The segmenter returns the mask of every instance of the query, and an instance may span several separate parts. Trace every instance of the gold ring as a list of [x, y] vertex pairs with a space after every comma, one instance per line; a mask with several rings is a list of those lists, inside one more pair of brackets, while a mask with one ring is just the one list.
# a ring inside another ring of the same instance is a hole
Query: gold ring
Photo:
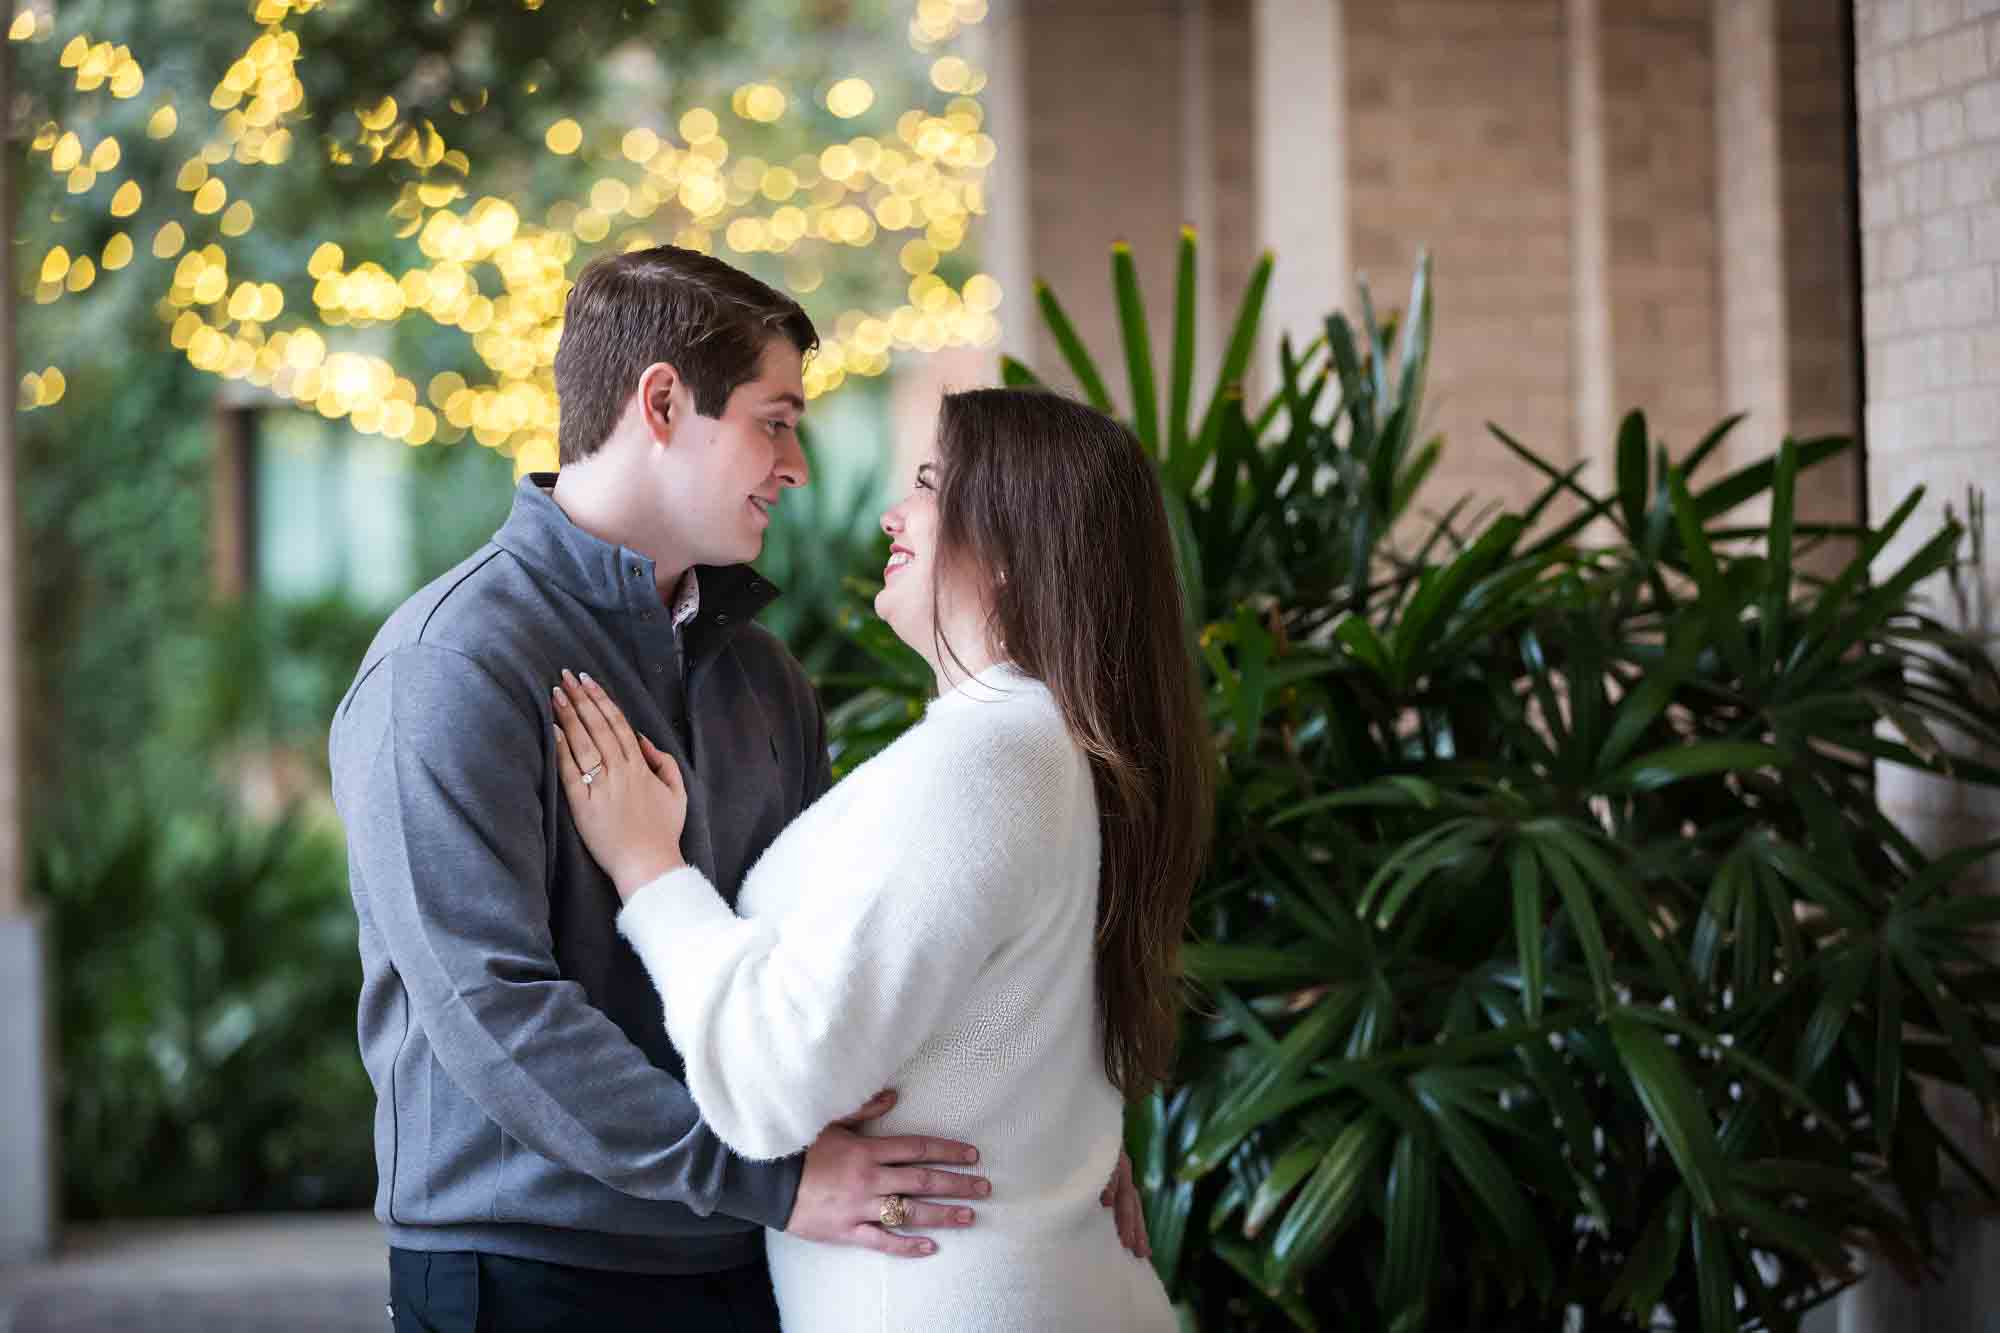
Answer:
[[879, 1212], [879, 1220], [882, 1227], [891, 1229], [903, 1227], [908, 1221], [907, 1199], [898, 1194], [892, 1194], [882, 1197]]

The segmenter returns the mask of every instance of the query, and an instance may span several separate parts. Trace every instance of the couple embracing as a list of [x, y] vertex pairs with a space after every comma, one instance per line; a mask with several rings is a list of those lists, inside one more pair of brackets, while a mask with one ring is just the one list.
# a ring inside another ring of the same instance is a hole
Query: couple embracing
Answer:
[[376, 1096], [377, 1211], [390, 1242], [390, 1314], [401, 1333], [551, 1329], [818, 1333], [1173, 1329], [1121, 1147], [1122, 1106], [1167, 1071], [1179, 998], [1176, 955], [1208, 833], [1209, 765], [1159, 482], [1136, 439], [1110, 419], [1051, 393], [982, 389], [945, 398], [933, 452], [881, 523], [894, 544], [875, 611], [935, 669], [938, 695], [909, 733], [832, 786], [822, 711], [799, 664], [753, 619], [778, 593], [750, 567], [781, 491], [809, 480], [796, 433], [815, 330], [797, 303], [714, 258], [663, 246], [593, 262], [570, 293], [557, 359], [561, 472], [526, 477], [492, 542], [399, 607], [371, 646], [331, 728], [335, 798], [347, 832], [364, 974], [358, 1031]]

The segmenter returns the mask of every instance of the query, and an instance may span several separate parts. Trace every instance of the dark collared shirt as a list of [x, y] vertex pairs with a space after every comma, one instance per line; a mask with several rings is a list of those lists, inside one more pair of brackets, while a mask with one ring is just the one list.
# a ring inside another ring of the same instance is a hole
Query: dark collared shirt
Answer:
[[554, 754], [550, 690], [563, 668], [591, 672], [643, 732], [680, 761], [691, 794], [683, 853], [730, 896], [765, 845], [829, 784], [822, 713], [801, 667], [751, 618], [777, 594], [748, 566], [700, 568], [698, 610], [677, 630], [647, 557], [596, 539], [569, 523], [537, 477], [521, 483], [512, 513], [493, 541], [397, 609], [372, 645], [333, 725], [330, 749], [336, 802], [346, 827], [364, 973], [359, 1026], [364, 1060], [377, 1091], [378, 1212], [395, 1247], [424, 1250], [476, 1250], [580, 1266], [659, 1272], [717, 1271], [757, 1259], [763, 1226], [784, 1226], [798, 1185], [798, 1162], [752, 1164], [732, 1156], [699, 1120], [650, 979], [614, 927], [618, 896], [579, 840], [563, 800]]

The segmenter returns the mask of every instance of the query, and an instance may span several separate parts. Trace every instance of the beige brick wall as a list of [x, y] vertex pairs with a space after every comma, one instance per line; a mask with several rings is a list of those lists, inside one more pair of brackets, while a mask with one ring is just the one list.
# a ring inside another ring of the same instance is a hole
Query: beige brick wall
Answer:
[[1524, 504], [1539, 488], [1535, 477], [1491, 437], [1484, 424], [1492, 419], [1561, 466], [1575, 457], [1569, 428], [1573, 394], [1571, 362], [1572, 274], [1566, 121], [1564, 7], [1560, 0], [1403, 0], [1346, 5], [1352, 254], [1356, 270], [1370, 277], [1378, 306], [1402, 306], [1418, 248], [1428, 246], [1435, 259], [1438, 328], [1426, 426], [1444, 432], [1448, 447], [1429, 495], [1438, 505], [1466, 491]]
[[[1273, 120], [1256, 82], [1261, 23], [1292, 14], [1284, 0], [996, 0], [995, 19], [1018, 30], [1021, 225], [1031, 269], [1056, 286], [1093, 348], [1116, 348], [1104, 252], [1120, 236], [1134, 242], [1156, 329], [1169, 321], [1172, 248], [1178, 222], [1203, 224], [1208, 358], [1256, 253], [1260, 197], [1293, 203], [1257, 166], [1334, 154], [1338, 179], [1326, 212], [1327, 252], [1371, 280], [1379, 307], [1401, 307], [1418, 248], [1436, 256], [1439, 325], [1426, 428], [1447, 436], [1447, 456], [1429, 495], [1439, 505], [1466, 491], [1521, 504], [1539, 489], [1537, 479], [1487, 434], [1495, 420], [1559, 464], [1610, 454], [1609, 430], [1583, 427], [1586, 391], [1608, 370], [1613, 414], [1640, 405], [1667, 441], [1684, 449], [1732, 407], [1759, 408], [1739, 455], [1767, 453], [1786, 429], [1815, 434], [1854, 423], [1854, 307], [1840, 11], [1816, 0], [1448, 0], [1329, 0], [1338, 34], [1327, 55], [1336, 116]], [[1301, 298], [1295, 284], [1329, 266], [1295, 237], [1278, 256], [1278, 294], [1290, 307], [1352, 305], [1351, 290]], [[1837, 477], [1806, 497], [1811, 513], [1851, 514], [1857, 487]], [[1571, 90], [1590, 88], [1602, 111], [1577, 124]], [[1572, 174], [1602, 160], [1602, 190], [1579, 188]], [[1039, 365], [1055, 365], [1052, 343], [1036, 329], [1029, 347]], [[1579, 85], [1579, 42], [1597, 64], [1596, 81]], [[1012, 321], [1033, 319], [1025, 286], [1009, 304]], [[1747, 34], [1761, 84], [1744, 96]], [[2000, 108], [1966, 107], [1962, 120], [2000, 119]], [[1121, 399], [1123, 369], [1104, 367]]]
[[[1021, 213], [1032, 276], [1046, 280], [1071, 316], [1121, 409], [1128, 403], [1127, 378], [1109, 281], [1112, 243], [1126, 240], [1133, 247], [1153, 334], [1159, 391], [1164, 402], [1180, 228], [1199, 219], [1211, 222], [1202, 240], [1207, 282], [1199, 323], [1209, 365], [1255, 256], [1255, 220], [1251, 168], [1249, 0], [1014, 0], [995, 10], [995, 22], [1017, 24], [1017, 81], [1026, 139], [1013, 180], [1027, 195]], [[1027, 358], [1048, 379], [1074, 389], [1053, 340], [1041, 326], [1030, 289], [1008, 293], [1007, 319], [1035, 324]]]
[[[1892, 570], [1942, 521], [1946, 507], [1964, 515], [1968, 490], [1989, 488], [2000, 467], [2000, 303], [1996, 303], [1996, 270], [2000, 268], [2000, 0], [1857, 0], [1855, 15], [1870, 510], [1879, 520], [1919, 484], [1928, 489], [1918, 512], [1877, 568]], [[1880, 779], [1885, 800], [1921, 840], [1938, 847], [2000, 834], [2000, 802], [1991, 795], [1885, 768]], [[1971, 627], [1990, 633], [1996, 628], [1988, 610], [2000, 586], [1992, 565], [1967, 572]], [[1962, 616], [1939, 579], [1926, 590], [1938, 612], [1955, 621]]]

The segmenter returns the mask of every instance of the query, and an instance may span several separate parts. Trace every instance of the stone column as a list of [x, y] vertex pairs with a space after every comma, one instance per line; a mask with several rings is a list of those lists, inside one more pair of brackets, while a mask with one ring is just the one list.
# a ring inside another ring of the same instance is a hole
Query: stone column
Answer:
[[1567, 11], [1567, 128], [1570, 172], [1572, 293], [1571, 351], [1575, 400], [1572, 447], [1575, 458], [1587, 462], [1581, 481], [1593, 493], [1608, 494], [1615, 484], [1616, 379], [1611, 330], [1607, 145], [1605, 141], [1601, 0], [1569, 0]]
[[[25, 815], [21, 789], [21, 625], [14, 437], [17, 373], [13, 334], [13, 202], [10, 150], [0, 153], [0, 292], [8, 295], [0, 311], [0, 1071], [0, 1233], [0, 1264], [39, 1257], [50, 1249], [55, 1228], [55, 1192], [51, 1060], [52, 1049], [44, 922], [26, 894]], [[13, 43], [0, 41], [0, 135], [11, 136]]]
[[1257, 0], [1253, 13], [1255, 174], [1259, 248], [1274, 252], [1277, 262], [1267, 300], [1258, 378], [1263, 386], [1277, 385], [1279, 333], [1288, 334], [1295, 349], [1303, 349], [1321, 331], [1326, 314], [1337, 308], [1355, 313], [1349, 231], [1346, 44], [1343, 0]]

